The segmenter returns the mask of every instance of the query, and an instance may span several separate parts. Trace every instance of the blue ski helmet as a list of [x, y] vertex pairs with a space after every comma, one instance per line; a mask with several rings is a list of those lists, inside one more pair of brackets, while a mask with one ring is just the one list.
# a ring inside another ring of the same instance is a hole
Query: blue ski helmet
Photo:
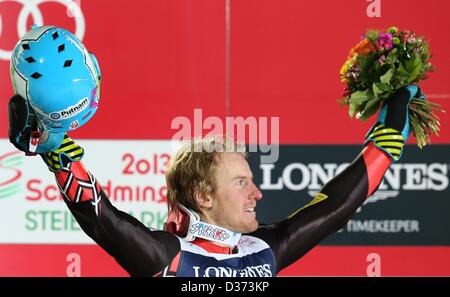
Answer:
[[63, 134], [68, 131], [77, 129], [86, 123], [97, 111], [99, 102], [101, 74], [98, 63], [94, 55], [88, 52], [78, 38], [68, 31], [62, 28], [51, 26], [44, 26], [40, 27], [34, 27], [21, 38], [13, 51], [11, 62], [11, 76], [14, 92], [22, 96], [32, 108], [36, 115], [40, 129], [55, 134]]

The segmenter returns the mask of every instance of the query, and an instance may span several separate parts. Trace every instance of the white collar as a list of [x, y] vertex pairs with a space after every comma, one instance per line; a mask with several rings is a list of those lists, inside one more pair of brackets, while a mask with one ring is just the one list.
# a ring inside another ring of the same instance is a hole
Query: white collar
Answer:
[[207, 223], [201, 221], [199, 215], [195, 212], [181, 205], [178, 205], [181, 209], [189, 215], [189, 225], [187, 234], [184, 239], [187, 241], [192, 241], [196, 238], [200, 238], [204, 239], [225, 245], [231, 247], [235, 247], [238, 243], [242, 233], [235, 232], [222, 227]]

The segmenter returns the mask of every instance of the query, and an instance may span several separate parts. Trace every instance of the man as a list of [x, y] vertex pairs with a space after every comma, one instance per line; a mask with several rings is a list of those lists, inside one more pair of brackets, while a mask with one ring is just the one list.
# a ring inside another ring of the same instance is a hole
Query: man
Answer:
[[[242, 149], [231, 140], [215, 138], [193, 141], [178, 152], [167, 170], [169, 213], [165, 231], [152, 231], [133, 217], [115, 208], [109, 201], [95, 177], [86, 170], [81, 162], [84, 150], [65, 134], [66, 129], [75, 129], [86, 122], [94, 113], [98, 105], [101, 74], [96, 60], [70, 32], [60, 28], [43, 26], [34, 28], [23, 37], [14, 50], [11, 75], [16, 95], [9, 100], [9, 136], [12, 143], [27, 154], [39, 154], [55, 175], [58, 186], [70, 210], [84, 231], [113, 257], [132, 276], [274, 276], [281, 270], [300, 258], [325, 237], [340, 229], [378, 186], [391, 162], [399, 159], [410, 132], [407, 112], [409, 103], [413, 98], [422, 96], [415, 85], [400, 89], [382, 109], [376, 123], [366, 136], [365, 146], [359, 156], [341, 173], [325, 185], [312, 201], [281, 222], [269, 225], [258, 225], [255, 208], [262, 195], [253, 181], [253, 176]], [[54, 110], [67, 111], [63, 116]]]
[[[324, 238], [342, 228], [360, 206], [377, 188], [390, 164], [399, 159], [410, 132], [407, 109], [410, 101], [415, 97], [424, 98], [416, 86], [409, 86], [399, 90], [383, 107], [374, 126], [367, 134], [363, 150], [345, 170], [326, 184], [311, 202], [299, 209], [286, 219], [270, 225], [259, 225], [256, 219], [255, 207], [263, 195], [253, 181], [253, 176], [245, 157], [237, 145], [226, 140], [209, 139], [194, 141], [180, 150], [172, 161], [166, 173], [170, 211], [165, 231], [150, 230], [135, 218], [115, 208], [108, 199], [95, 177], [86, 170], [80, 160], [79, 146], [66, 135], [59, 149], [41, 155], [51, 171], [55, 173], [57, 183], [70, 210], [84, 231], [114, 258], [131, 276], [274, 276], [281, 270], [299, 259]], [[15, 95], [9, 102], [10, 141], [17, 147], [27, 153], [26, 136], [31, 134], [34, 125], [27, 125], [26, 101]]]

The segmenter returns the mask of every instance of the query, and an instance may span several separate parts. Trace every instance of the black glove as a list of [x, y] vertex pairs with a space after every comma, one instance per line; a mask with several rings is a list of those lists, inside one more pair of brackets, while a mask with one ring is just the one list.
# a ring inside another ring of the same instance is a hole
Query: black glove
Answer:
[[[33, 111], [24, 98], [19, 95], [14, 95], [9, 101], [8, 105], [9, 121], [9, 138], [11, 143], [18, 149], [25, 152], [28, 155], [34, 155], [37, 147], [29, 147], [33, 145], [30, 140], [30, 138], [37, 140], [40, 136], [38, 130], [36, 117]], [[35, 142], [34, 145], [37, 145]]]
[[39, 131], [39, 126], [34, 112], [24, 98], [19, 95], [14, 95], [9, 101], [8, 105], [9, 117], [9, 138], [11, 143], [17, 148], [22, 151], [27, 155], [35, 155], [39, 153], [52, 172], [58, 171], [67, 166], [68, 163], [81, 160], [85, 151], [79, 146], [66, 134], [62, 132], [57, 133], [46, 131]]

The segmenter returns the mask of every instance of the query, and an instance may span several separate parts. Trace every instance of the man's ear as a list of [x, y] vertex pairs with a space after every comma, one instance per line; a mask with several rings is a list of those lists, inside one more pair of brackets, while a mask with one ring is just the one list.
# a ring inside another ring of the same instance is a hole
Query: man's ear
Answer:
[[211, 195], [202, 193], [199, 191], [195, 191], [194, 196], [195, 201], [197, 205], [201, 210], [205, 209], [206, 210], [211, 208], [213, 203], [212, 203], [213, 201]]

